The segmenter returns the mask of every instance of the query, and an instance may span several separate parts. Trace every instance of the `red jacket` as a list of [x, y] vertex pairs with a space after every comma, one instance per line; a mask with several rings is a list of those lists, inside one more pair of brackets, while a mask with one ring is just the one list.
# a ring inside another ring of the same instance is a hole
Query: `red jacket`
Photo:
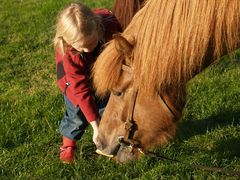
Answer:
[[[56, 50], [56, 60], [57, 82], [60, 89], [62, 93], [66, 93], [66, 95], [75, 107], [79, 107], [85, 116], [88, 122], [95, 120], [99, 117], [98, 109], [95, 102], [93, 97], [93, 93], [91, 87], [91, 83], [89, 79], [91, 70], [91, 66], [92, 66], [96, 59], [94, 57], [97, 51], [90, 53], [81, 53], [83, 54], [76, 53], [69, 47], [63, 57], [59, 51], [60, 50]], [[116, 32], [121, 32], [121, 27], [114, 15], [109, 10], [105, 9], [98, 9], [94, 11], [94, 12], [102, 17], [102, 22], [105, 28], [105, 40], [108, 41], [112, 38], [112, 34]], [[66, 88], [66, 83], [69, 85]]]

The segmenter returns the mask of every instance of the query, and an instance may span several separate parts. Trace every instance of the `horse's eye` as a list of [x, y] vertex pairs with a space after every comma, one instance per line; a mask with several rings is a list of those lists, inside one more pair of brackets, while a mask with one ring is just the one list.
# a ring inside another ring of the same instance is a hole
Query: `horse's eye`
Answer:
[[124, 93], [122, 92], [113, 90], [112, 93], [116, 96], [120, 96]]

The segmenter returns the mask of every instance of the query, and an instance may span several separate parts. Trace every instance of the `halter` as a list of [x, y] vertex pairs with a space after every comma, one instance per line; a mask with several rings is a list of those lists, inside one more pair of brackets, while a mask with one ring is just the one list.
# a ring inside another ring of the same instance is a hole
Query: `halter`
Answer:
[[[136, 148], [140, 153], [144, 154], [140, 146], [140, 143], [136, 140], [133, 139], [134, 134], [137, 128], [137, 124], [135, 122], [133, 118], [134, 114], [135, 106], [137, 98], [138, 92], [138, 87], [137, 89], [134, 85], [133, 87], [133, 92], [132, 90], [131, 100], [129, 106], [128, 114], [127, 119], [124, 125], [125, 129], [125, 133], [124, 136], [119, 136], [118, 139], [118, 143], [119, 143], [121, 147], [126, 148], [132, 153], [133, 149]], [[167, 108], [172, 115], [174, 116], [172, 117], [176, 117], [175, 113], [170, 108], [164, 100], [162, 96], [159, 93], [159, 97], [160, 99]], [[132, 73], [132, 69], [128, 66], [123, 64], [122, 66], [122, 70], [125, 71]]]
[[134, 133], [136, 129], [136, 123], [135, 123], [133, 118], [135, 106], [136, 101], [137, 97], [138, 89], [136, 89], [134, 88], [133, 90], [128, 113], [127, 119], [124, 125], [125, 127], [125, 135], [118, 138], [118, 141], [121, 146], [125, 148], [128, 148], [131, 153], [133, 150], [133, 148], [139, 148], [139, 142], [133, 139]]

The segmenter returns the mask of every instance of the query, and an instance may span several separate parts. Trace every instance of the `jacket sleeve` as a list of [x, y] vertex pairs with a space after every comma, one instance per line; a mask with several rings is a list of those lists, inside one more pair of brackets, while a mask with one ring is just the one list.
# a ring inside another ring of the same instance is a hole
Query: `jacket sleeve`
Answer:
[[[85, 65], [84, 64], [80, 58], [79, 55], [75, 55], [70, 53], [66, 53], [69, 55], [65, 56], [64, 62], [65, 60], [64, 67], [66, 75], [66, 79], [69, 84], [69, 85], [66, 90], [66, 95], [76, 108], [78, 105], [79, 107], [83, 113], [89, 123], [90, 122], [96, 120], [99, 116], [98, 109], [94, 100], [93, 97], [92, 91], [89, 84], [88, 76]], [[80, 62], [77, 64], [73, 63], [75, 62]]]

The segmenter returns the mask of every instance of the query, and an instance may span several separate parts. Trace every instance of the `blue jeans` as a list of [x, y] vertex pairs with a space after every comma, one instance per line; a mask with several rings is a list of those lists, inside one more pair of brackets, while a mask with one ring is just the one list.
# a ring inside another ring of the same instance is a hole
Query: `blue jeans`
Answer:
[[[74, 106], [64, 94], [64, 99], [66, 106], [66, 111], [64, 116], [60, 124], [59, 130], [62, 135], [71, 139], [75, 141], [79, 140], [84, 133], [84, 132], [88, 125], [88, 121], [86, 119], [84, 115], [79, 107], [74, 107]], [[97, 100], [97, 104], [99, 108], [99, 112], [101, 116], [107, 103], [107, 100], [105, 100], [101, 101]]]

